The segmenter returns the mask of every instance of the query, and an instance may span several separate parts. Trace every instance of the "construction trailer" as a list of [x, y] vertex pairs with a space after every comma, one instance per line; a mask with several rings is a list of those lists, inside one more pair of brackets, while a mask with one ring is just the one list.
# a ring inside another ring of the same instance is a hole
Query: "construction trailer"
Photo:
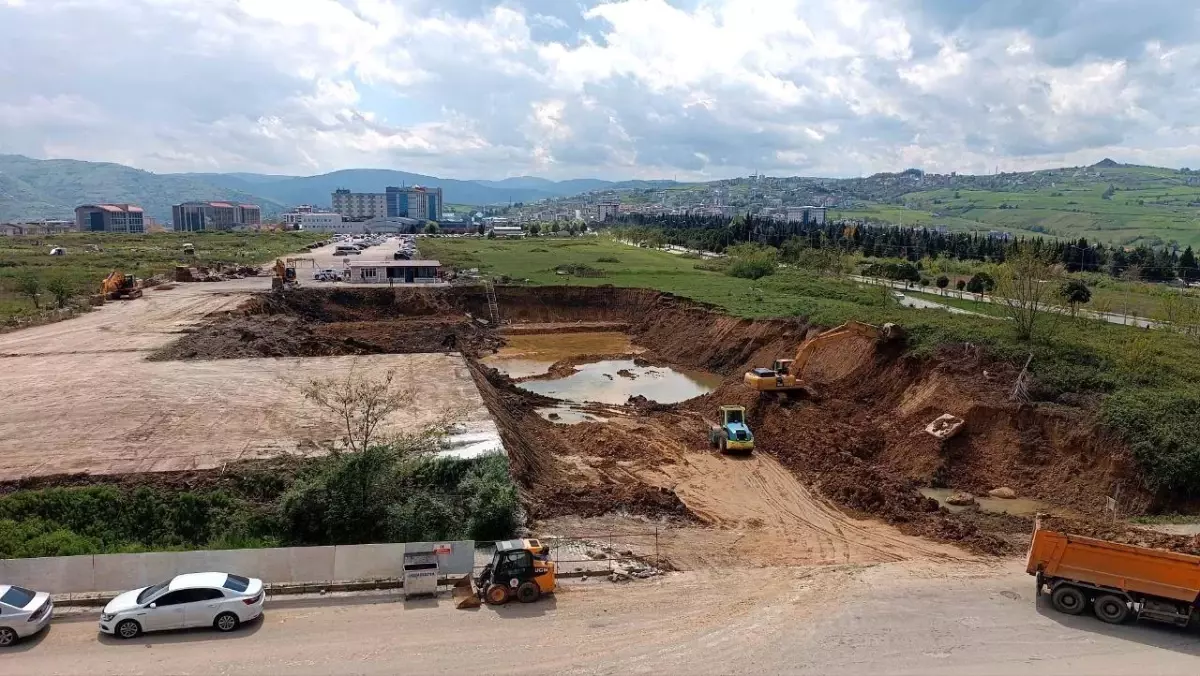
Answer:
[[441, 263], [435, 260], [391, 260], [389, 261], [353, 261], [348, 264], [349, 274], [347, 282], [361, 284], [429, 284], [441, 282]]

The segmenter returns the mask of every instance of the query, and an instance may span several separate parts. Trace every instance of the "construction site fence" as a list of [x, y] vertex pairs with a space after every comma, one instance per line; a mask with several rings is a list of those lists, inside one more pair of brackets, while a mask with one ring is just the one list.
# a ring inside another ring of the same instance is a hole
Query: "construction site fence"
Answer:
[[473, 572], [476, 558], [476, 543], [468, 540], [459, 541], [326, 546], [71, 556], [0, 560], [0, 582], [56, 594], [121, 591], [150, 585], [182, 573], [211, 571], [228, 572], [258, 578], [269, 584], [341, 582], [353, 582], [402, 578], [405, 552], [433, 552], [437, 554], [440, 575], [459, 576]]
[[[543, 545], [550, 546], [549, 558], [556, 563], [559, 573], [597, 573], [612, 570], [620, 564], [641, 565], [651, 565], [658, 569], [663, 567], [660, 546], [660, 538], [666, 531], [656, 528], [643, 530], [592, 531], [564, 536], [547, 536], [535, 538]], [[476, 571], [491, 561], [498, 541], [476, 541]]]

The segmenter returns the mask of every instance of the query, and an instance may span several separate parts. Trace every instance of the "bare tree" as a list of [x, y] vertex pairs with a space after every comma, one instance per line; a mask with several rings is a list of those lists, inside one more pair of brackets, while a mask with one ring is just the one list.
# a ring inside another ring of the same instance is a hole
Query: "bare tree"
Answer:
[[375, 377], [362, 373], [357, 364], [353, 364], [345, 377], [313, 378], [301, 384], [300, 389], [305, 399], [315, 404], [336, 419], [343, 428], [345, 445], [350, 451], [361, 452], [379, 441], [380, 427], [392, 414], [411, 406], [415, 398], [415, 391], [406, 384], [410, 379], [402, 381], [394, 370], [389, 370]]
[[998, 269], [993, 302], [997, 303], [1014, 323], [1017, 330], [1017, 337], [1022, 340], [1029, 340], [1033, 338], [1039, 324], [1047, 313], [1052, 311], [1051, 306], [1059, 288], [1058, 279], [1061, 273], [1060, 269], [1047, 263], [1030, 247], [1023, 246]]

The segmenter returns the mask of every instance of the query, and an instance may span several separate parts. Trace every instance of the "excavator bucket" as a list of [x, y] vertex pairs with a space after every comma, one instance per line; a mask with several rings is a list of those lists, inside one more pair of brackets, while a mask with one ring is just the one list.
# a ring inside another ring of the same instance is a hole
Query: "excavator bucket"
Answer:
[[467, 609], [480, 607], [481, 603], [480, 599], [474, 588], [471, 576], [468, 573], [456, 582], [452, 590], [452, 597], [455, 603], [456, 609]]

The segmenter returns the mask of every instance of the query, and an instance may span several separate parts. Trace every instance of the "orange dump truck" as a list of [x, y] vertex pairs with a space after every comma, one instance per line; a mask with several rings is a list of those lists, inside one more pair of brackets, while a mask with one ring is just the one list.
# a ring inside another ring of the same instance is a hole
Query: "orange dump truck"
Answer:
[[1185, 626], [1193, 615], [1200, 617], [1200, 557], [1151, 548], [1129, 545], [1042, 529], [1039, 522], [1035, 529], [1027, 560], [1027, 573], [1036, 576], [1037, 595], [1048, 592], [1055, 610], [1076, 616], [1091, 607], [1099, 619], [1114, 624], [1122, 623], [1132, 618], [1145, 619]]

